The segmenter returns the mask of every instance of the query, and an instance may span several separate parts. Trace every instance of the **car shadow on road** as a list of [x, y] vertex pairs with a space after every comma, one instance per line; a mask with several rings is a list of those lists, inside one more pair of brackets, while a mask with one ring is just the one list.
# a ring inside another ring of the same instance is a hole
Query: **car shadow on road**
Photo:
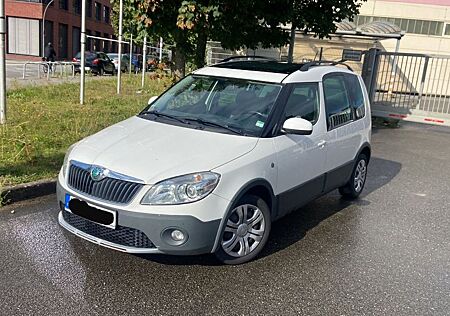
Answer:
[[[350, 201], [340, 197], [336, 190], [316, 200], [293, 212], [272, 224], [272, 229], [270, 237], [265, 247], [256, 260], [269, 256], [294, 244], [304, 238], [308, 231], [312, 229], [330, 217], [352, 205], [356, 205], [362, 208], [370, 203], [365, 197], [387, 184], [398, 175], [401, 169], [401, 163], [376, 157], [372, 157], [369, 166], [368, 176], [364, 190], [360, 198], [354, 201]], [[139, 257], [163, 264], [172, 265], [219, 265], [218, 261], [212, 255], [190, 256], [143, 255], [139, 255]]]

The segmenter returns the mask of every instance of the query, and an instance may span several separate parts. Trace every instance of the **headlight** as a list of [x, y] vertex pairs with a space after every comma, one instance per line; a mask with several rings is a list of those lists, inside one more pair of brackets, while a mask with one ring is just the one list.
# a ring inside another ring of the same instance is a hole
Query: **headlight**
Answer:
[[220, 175], [212, 172], [203, 172], [199, 173], [191, 174], [164, 180], [152, 186], [142, 199], [141, 204], [154, 205], [163, 205], [184, 204], [200, 200], [210, 194], [216, 186], [220, 178]]
[[72, 144], [67, 150], [64, 159], [62, 169], [63, 176], [66, 177], [66, 172], [69, 161], [68, 159], [69, 159], [70, 154], [74, 148], [77, 144], [76, 142], [75, 144]]

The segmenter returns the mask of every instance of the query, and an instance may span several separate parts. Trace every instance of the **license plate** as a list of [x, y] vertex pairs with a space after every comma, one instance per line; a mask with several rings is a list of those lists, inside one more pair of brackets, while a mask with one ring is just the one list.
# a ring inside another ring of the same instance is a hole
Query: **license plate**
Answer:
[[108, 210], [104, 208], [92, 205], [76, 197], [71, 196], [70, 194], [65, 194], [65, 210], [69, 212], [89, 220], [98, 224], [104, 226], [115, 229], [117, 224], [117, 212], [115, 211]]

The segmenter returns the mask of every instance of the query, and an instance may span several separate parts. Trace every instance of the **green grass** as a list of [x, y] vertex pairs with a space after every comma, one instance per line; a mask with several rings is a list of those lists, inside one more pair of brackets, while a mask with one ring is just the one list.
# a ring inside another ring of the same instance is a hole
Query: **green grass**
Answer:
[[145, 89], [140, 93], [136, 93], [140, 86], [140, 76], [124, 76], [122, 82], [123, 92], [120, 96], [116, 94], [116, 82], [115, 78], [87, 81], [86, 86], [85, 106], [79, 106], [79, 85], [75, 83], [67, 83], [46, 86], [21, 88], [8, 91], [7, 96], [7, 124], [0, 127], [0, 187], [44, 179], [56, 177], [62, 163], [66, 149], [75, 142], [108, 126], [131, 116], [135, 114], [145, 106], [149, 97], [160, 93], [171, 84], [170, 78], [156, 79], [147, 78]]

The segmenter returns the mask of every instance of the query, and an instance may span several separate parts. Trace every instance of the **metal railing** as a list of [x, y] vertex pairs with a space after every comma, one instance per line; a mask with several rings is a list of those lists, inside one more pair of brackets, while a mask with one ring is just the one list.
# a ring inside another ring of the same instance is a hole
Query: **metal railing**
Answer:
[[26, 79], [27, 75], [27, 69], [28, 65], [37, 65], [37, 78], [41, 78], [41, 73], [45, 73], [43, 77], [47, 76], [47, 80], [50, 80], [52, 74], [56, 74], [59, 67], [59, 73], [61, 77], [68, 76], [67, 67], [69, 66], [71, 69], [71, 76], [74, 77], [75, 75], [75, 67], [76, 63], [72, 62], [49, 62], [45, 61], [35, 62], [30, 61], [23, 64], [22, 79]]
[[365, 63], [371, 60], [372, 65], [368, 74], [370, 78], [366, 82], [371, 96], [373, 115], [440, 125], [450, 125], [450, 56], [439, 56], [409, 53], [399, 53], [375, 51], [370, 51], [365, 57]]

